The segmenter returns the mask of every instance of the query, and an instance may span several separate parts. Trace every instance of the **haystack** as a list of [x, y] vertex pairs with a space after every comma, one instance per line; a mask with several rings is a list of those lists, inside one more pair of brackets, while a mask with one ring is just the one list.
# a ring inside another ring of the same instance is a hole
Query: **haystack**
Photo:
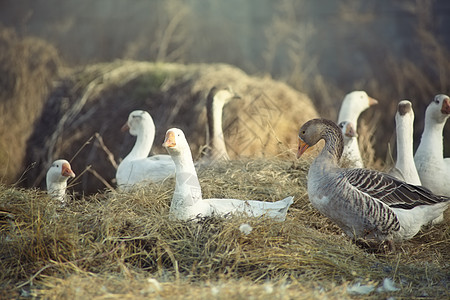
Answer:
[[23, 166], [27, 140], [33, 131], [33, 125], [36, 119], [41, 116], [41, 112], [49, 92], [52, 88], [53, 81], [59, 76], [61, 62], [55, 48], [43, 40], [33, 37], [20, 37], [14, 30], [0, 27], [0, 156], [0, 181], [10, 183], [14, 182], [24, 169]]
[[[107, 185], [114, 186], [115, 169], [111, 161], [112, 156], [118, 163], [130, 151], [134, 143], [134, 138], [127, 133], [121, 133], [120, 128], [126, 121], [130, 112], [136, 109], [147, 110], [153, 116], [157, 130], [153, 153], [167, 153], [161, 146], [165, 131], [172, 127], [178, 127], [184, 130], [195, 158], [199, 157], [206, 142], [206, 96], [212, 86], [219, 85], [229, 85], [243, 98], [227, 105], [224, 109], [224, 120], [223, 125], [226, 142], [231, 158], [242, 157], [268, 157], [285, 154], [296, 144], [296, 132], [300, 124], [318, 115], [314, 106], [308, 97], [283, 83], [269, 79], [249, 76], [236, 67], [222, 64], [198, 64], [194, 65], [164, 64], [130, 61], [117, 61], [113, 63], [92, 65], [77, 71], [60, 82], [50, 96], [28, 144], [26, 161], [28, 166], [36, 162], [36, 167], [26, 174], [26, 186], [42, 186], [47, 166], [56, 158], [74, 159], [71, 163], [76, 174], [91, 166], [90, 172], [83, 175], [75, 189], [79, 191], [90, 193], [103, 189]], [[101, 148], [95, 139], [89, 140], [97, 133], [103, 138], [105, 147]], [[111, 156], [106, 155], [104, 148], [111, 150]], [[96, 172], [99, 176], [93, 176], [91, 172]]]

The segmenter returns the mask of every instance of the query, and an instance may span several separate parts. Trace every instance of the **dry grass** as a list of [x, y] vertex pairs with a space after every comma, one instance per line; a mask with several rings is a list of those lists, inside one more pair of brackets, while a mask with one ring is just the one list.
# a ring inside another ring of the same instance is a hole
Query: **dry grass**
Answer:
[[[360, 283], [377, 285], [386, 277], [392, 278], [400, 291], [380, 294], [375, 292], [365, 297], [372, 298], [394, 296], [398, 298], [426, 297], [444, 298], [449, 296], [449, 255], [450, 237], [448, 212], [444, 224], [425, 229], [415, 238], [398, 246], [397, 251], [389, 254], [372, 253], [355, 245], [336, 227], [311, 207], [305, 189], [308, 162], [274, 159], [266, 160], [242, 160], [201, 170], [199, 176], [205, 197], [231, 197], [272, 201], [290, 195], [296, 196], [286, 221], [279, 223], [269, 219], [238, 216], [227, 218], [206, 218], [198, 222], [184, 222], [171, 220], [167, 213], [174, 185], [173, 179], [162, 184], [137, 188], [129, 193], [110, 191], [82, 198], [73, 197], [66, 207], [61, 207], [38, 190], [23, 190], [4, 186], [0, 187], [1, 238], [0, 245], [1, 288], [11, 295], [30, 294], [49, 299], [91, 299], [96, 298], [119, 299], [138, 299], [152, 297], [167, 299], [218, 299], [237, 298], [272, 299], [351, 298], [346, 289], [349, 284]], [[254, 229], [247, 235], [241, 233], [238, 226], [248, 223]]]
[[20, 37], [12, 30], [0, 26], [0, 144], [0, 182], [10, 183], [15, 181], [22, 170], [26, 148], [25, 144], [33, 129], [33, 123], [39, 116], [53, 82], [59, 74], [61, 62], [55, 48], [43, 40], [32, 37]]

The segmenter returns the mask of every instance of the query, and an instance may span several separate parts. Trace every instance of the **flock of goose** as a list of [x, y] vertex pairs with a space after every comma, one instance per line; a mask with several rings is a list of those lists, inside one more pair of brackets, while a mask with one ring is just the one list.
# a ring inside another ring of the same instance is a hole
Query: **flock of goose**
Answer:
[[[450, 173], [450, 158], [443, 158], [443, 127], [450, 114], [450, 97], [441, 94], [436, 96], [428, 106], [425, 115], [425, 126], [418, 150], [413, 154], [413, 127], [414, 115], [411, 102], [406, 100], [399, 101], [396, 116], [397, 156], [395, 167], [386, 173], [365, 168], [358, 145], [357, 125], [359, 114], [379, 102], [362, 91], [355, 91], [346, 95], [341, 106], [337, 123], [321, 118], [309, 120], [300, 128], [297, 158], [301, 157], [305, 151], [321, 140], [325, 140], [325, 146], [310, 166], [307, 179], [308, 196], [313, 206], [335, 223], [351, 238], [391, 242], [409, 239], [416, 235], [423, 225], [442, 221], [443, 213], [450, 203], [450, 187], [448, 180]], [[183, 131], [177, 128], [167, 130], [163, 144], [169, 155], [149, 155], [155, 138], [155, 126], [149, 113], [141, 110], [132, 111], [123, 129], [136, 137], [136, 142], [131, 151], [118, 166], [116, 177], [118, 188], [125, 191], [138, 184], [159, 183], [168, 178], [175, 177], [175, 188], [170, 207], [170, 215], [178, 219], [185, 220], [216, 215], [225, 216], [236, 212], [256, 217], [264, 215], [279, 221], [285, 220], [288, 209], [293, 202], [293, 196], [274, 202], [232, 199], [203, 199], [196, 168], [207, 163], [229, 159], [226, 149], [222, 129], [222, 109], [229, 101], [241, 98], [229, 88], [212, 88], [207, 97], [208, 147], [204, 157], [194, 164], [189, 145]], [[63, 202], [68, 178], [75, 176], [67, 160], [56, 160], [47, 172], [47, 187], [49, 195]]]

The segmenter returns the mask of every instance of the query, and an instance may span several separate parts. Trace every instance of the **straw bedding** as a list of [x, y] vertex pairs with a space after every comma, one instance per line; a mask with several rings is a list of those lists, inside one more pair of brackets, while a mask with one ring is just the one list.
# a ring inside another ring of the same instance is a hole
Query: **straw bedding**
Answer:
[[[172, 220], [168, 213], [174, 181], [168, 180], [162, 184], [138, 187], [129, 193], [108, 190], [91, 196], [72, 195], [67, 206], [63, 207], [51, 200], [42, 191], [0, 186], [1, 247], [1, 288], [11, 295], [33, 295], [51, 299], [69, 298], [74, 299], [100, 298], [115, 299], [139, 299], [157, 297], [164, 299], [217, 299], [238, 298], [269, 299], [352, 298], [347, 288], [356, 284], [379, 286], [385, 278], [391, 278], [399, 290], [388, 292], [373, 292], [361, 297], [372, 298], [393, 296], [397, 298], [425, 297], [444, 298], [449, 296], [450, 233], [448, 211], [444, 223], [421, 231], [413, 240], [397, 245], [396, 251], [389, 253], [359, 247], [343, 236], [341, 231], [310, 206], [306, 191], [306, 176], [309, 162], [283, 158], [234, 161], [200, 170], [199, 175], [204, 197], [229, 197], [275, 201], [292, 194], [295, 198], [286, 221], [279, 223], [266, 218], [249, 218], [244, 216], [214, 217], [185, 222]], [[238, 228], [247, 223], [252, 229], [247, 235]]]

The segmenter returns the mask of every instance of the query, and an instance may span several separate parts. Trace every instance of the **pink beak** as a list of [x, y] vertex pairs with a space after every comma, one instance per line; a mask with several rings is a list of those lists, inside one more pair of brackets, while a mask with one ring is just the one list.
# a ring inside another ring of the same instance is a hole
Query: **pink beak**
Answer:
[[443, 101], [441, 111], [443, 114], [450, 114], [450, 99], [448, 98], [447, 98]]
[[62, 170], [61, 175], [67, 177], [73, 177], [71, 178], [75, 177], [75, 173], [71, 170], [70, 164], [69, 166], [67, 163], [64, 163], [62, 166]]

